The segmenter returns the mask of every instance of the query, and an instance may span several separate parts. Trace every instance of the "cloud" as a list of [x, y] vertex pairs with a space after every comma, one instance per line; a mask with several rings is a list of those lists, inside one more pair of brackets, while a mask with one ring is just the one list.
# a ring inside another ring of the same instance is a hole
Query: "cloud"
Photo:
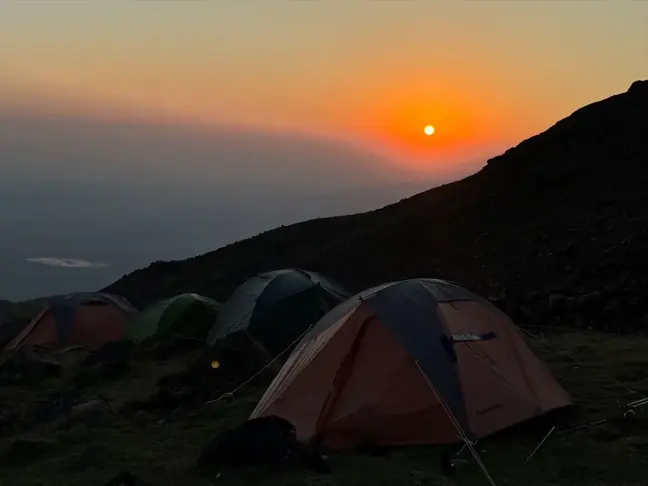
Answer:
[[28, 258], [27, 261], [31, 263], [54, 267], [73, 268], [104, 268], [109, 266], [109, 264], [89, 261], [81, 259], [58, 258], [54, 257], [41, 257], [39, 258]]

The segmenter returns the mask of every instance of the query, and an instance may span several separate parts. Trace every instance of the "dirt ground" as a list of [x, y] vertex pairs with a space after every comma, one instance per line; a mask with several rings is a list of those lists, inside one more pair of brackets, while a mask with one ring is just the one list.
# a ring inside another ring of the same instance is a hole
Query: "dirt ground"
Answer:
[[[489, 485], [488, 481], [467, 449], [455, 456], [458, 475], [451, 481], [440, 476], [438, 451], [433, 446], [395, 449], [382, 456], [367, 456], [354, 452], [334, 455], [330, 458], [332, 473], [320, 474], [295, 466], [278, 475], [252, 469], [226, 474], [217, 479], [200, 475], [195, 463], [204, 446], [220, 431], [245, 421], [263, 391], [264, 383], [255, 383], [238, 391], [231, 403], [218, 403], [164, 414], [144, 412], [128, 416], [118, 413], [107, 421], [61, 427], [61, 419], [23, 424], [3, 431], [0, 442], [0, 485], [5, 486], [102, 486], [121, 471], [130, 471], [148, 485], [193, 486], [258, 484], [271, 486], [288, 485]], [[628, 402], [648, 394], [648, 339], [644, 337], [578, 332], [542, 332], [534, 330], [528, 342], [540, 356], [547, 360], [555, 374], [574, 399], [575, 407], [478, 442], [475, 448], [496, 485], [644, 485], [648, 461], [648, 410], [645, 415], [639, 410], [631, 417], [622, 418]], [[158, 378], [182, 369], [189, 350], [165, 362], [139, 356], [130, 362], [130, 371], [121, 379], [88, 387], [84, 392], [89, 398], [101, 396], [116, 410], [130, 401], [145, 398], [154, 392]], [[61, 376], [27, 386], [0, 386], [0, 410], [25, 410], [53, 391], [61, 389], [71, 378], [67, 371]], [[41, 438], [25, 457], [19, 460], [7, 453], [16, 437]], [[527, 464], [526, 459], [553, 426], [557, 427]], [[66, 371], [77, 357], [73, 352], [63, 360]], [[574, 430], [569, 429], [600, 420], [608, 421]]]

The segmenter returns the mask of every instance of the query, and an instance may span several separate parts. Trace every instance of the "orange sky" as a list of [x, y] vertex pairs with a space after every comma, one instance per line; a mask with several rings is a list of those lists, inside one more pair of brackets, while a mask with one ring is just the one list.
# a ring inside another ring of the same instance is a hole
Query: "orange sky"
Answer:
[[[140, 2], [113, 0], [106, 2], [6, 2], [0, 8], [0, 28], [5, 40], [0, 47], [0, 104], [29, 104], [42, 111], [47, 103], [67, 112], [142, 116], [157, 120], [167, 117], [195, 122], [248, 123], [330, 135], [356, 141], [424, 172], [453, 169], [495, 153], [545, 128], [583, 105], [626, 89], [635, 78], [648, 77], [648, 2], [463, 2], [452, 0], [389, 2], [323, 0], [316, 2], [265, 0], [190, 2]], [[424, 125], [433, 124], [438, 132], [432, 137], [423, 136]]]

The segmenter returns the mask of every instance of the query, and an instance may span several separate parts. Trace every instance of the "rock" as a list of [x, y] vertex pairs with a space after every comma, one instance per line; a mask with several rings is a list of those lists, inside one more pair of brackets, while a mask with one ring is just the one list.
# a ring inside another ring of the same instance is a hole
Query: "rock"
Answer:
[[595, 440], [602, 442], [610, 442], [618, 439], [624, 436], [624, 432], [620, 428], [615, 425], [608, 423], [604, 423], [606, 424], [599, 425], [592, 428], [590, 432], [590, 436]]
[[53, 360], [44, 358], [37, 358], [29, 361], [30, 374], [43, 376], [50, 377], [57, 377], [61, 375], [62, 371], [62, 366], [57, 362]]
[[166, 411], [174, 410], [179, 407], [179, 402], [178, 398], [174, 392], [167, 388], [161, 388], [148, 400], [148, 404], [150, 410]]
[[14, 411], [6, 409], [2, 409], [0, 412], [0, 434], [4, 434], [11, 430], [16, 423], [20, 420], [20, 415]]
[[552, 314], [557, 316], [562, 313], [564, 309], [566, 296], [563, 294], [555, 293], [549, 294], [549, 309]]
[[128, 471], [123, 471], [115, 476], [103, 486], [143, 486], [144, 484], [137, 476], [132, 473]]
[[51, 393], [45, 397], [36, 401], [36, 406], [28, 413], [28, 420], [32, 422], [39, 423], [47, 422], [63, 414], [68, 416], [73, 406], [83, 401], [77, 390], [64, 390]]
[[508, 294], [507, 290], [503, 288], [496, 294], [489, 297], [489, 300], [495, 305], [499, 307], [503, 307], [506, 302], [508, 298]]
[[604, 286], [605, 293], [609, 295], [610, 296], [615, 296], [619, 293], [620, 288], [619, 284], [615, 282], [609, 282]]
[[541, 320], [537, 314], [533, 312], [530, 308], [524, 305], [519, 305], [516, 310], [512, 315], [518, 316], [519, 320], [526, 323], [531, 324], [538, 324]]
[[558, 253], [562, 255], [568, 259], [571, 259], [575, 255], [577, 248], [577, 247], [574, 241], [570, 241], [563, 249], [559, 250], [559, 252]]
[[578, 310], [585, 312], [589, 311], [596, 304], [598, 300], [598, 296], [593, 293], [585, 294], [578, 297], [576, 303]]
[[154, 342], [149, 350], [154, 355], [156, 359], [163, 361], [170, 359], [182, 351], [198, 348], [204, 346], [204, 341], [192, 338], [188, 338], [181, 336], [174, 336], [162, 341]]
[[105, 363], [113, 363], [117, 362], [122, 363], [128, 360], [133, 344], [129, 341], [119, 341], [106, 343], [88, 355], [83, 362], [83, 366], [90, 367]]
[[99, 363], [87, 369], [82, 369], [73, 379], [74, 384], [79, 390], [94, 384], [114, 380], [119, 378], [130, 372], [130, 367], [124, 359], [120, 361], [109, 361]]
[[565, 311], [570, 313], [573, 312], [577, 309], [577, 302], [576, 298], [572, 297], [566, 297], [564, 300], [564, 305], [563, 303], [564, 309]]
[[56, 447], [56, 441], [42, 438], [16, 438], [11, 444], [3, 456], [2, 461], [5, 465], [22, 465], [31, 463], [40, 459], [45, 455]]
[[115, 416], [115, 414], [110, 406], [105, 402], [101, 400], [94, 400], [74, 406], [70, 411], [69, 418], [69, 425], [75, 425], [81, 423], [88, 425], [103, 425], [112, 422]]
[[601, 312], [602, 318], [607, 322], [609, 322], [618, 318], [619, 318], [622, 312], [622, 305], [620, 299], [614, 298], [606, 303]]
[[47, 378], [60, 376], [62, 372], [62, 366], [54, 360], [36, 355], [36, 354], [24, 351], [19, 351], [3, 364], [0, 370], [3, 384], [31, 382]]
[[66, 465], [61, 469], [62, 471], [77, 472], [83, 472], [92, 469], [99, 469], [104, 467], [110, 459], [110, 453], [105, 447], [94, 445], [90, 445], [77, 455]]

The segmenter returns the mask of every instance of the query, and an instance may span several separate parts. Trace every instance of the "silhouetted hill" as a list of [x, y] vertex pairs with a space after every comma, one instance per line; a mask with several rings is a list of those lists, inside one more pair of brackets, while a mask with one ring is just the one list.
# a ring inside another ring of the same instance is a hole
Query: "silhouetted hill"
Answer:
[[384, 281], [416, 276], [428, 276], [455, 280], [493, 299], [520, 318], [541, 323], [554, 319], [601, 327], [634, 328], [648, 324], [648, 82], [639, 80], [626, 92], [586, 106], [544, 132], [490, 160], [483, 170], [461, 181], [441, 186], [384, 208], [364, 214], [315, 220], [276, 229], [186, 261], [157, 263], [124, 277], [106, 289], [123, 294], [139, 305], [176, 292], [196, 291], [222, 299], [243, 279], [259, 271], [288, 266], [299, 266], [325, 272], [358, 289]]

